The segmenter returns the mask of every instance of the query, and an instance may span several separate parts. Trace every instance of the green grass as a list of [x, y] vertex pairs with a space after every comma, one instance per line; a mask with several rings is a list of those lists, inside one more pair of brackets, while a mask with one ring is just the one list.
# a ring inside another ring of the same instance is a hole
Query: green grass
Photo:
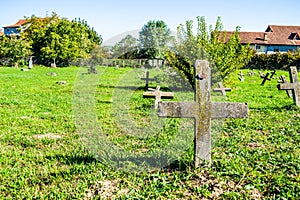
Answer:
[[[212, 156], [213, 163], [211, 167], [204, 165], [196, 169], [193, 168], [193, 154], [191, 137], [193, 133], [189, 132], [187, 148], [183, 155], [164, 169], [148, 172], [124, 171], [109, 165], [106, 159], [96, 159], [95, 155], [101, 155], [100, 151], [90, 152], [80, 132], [75, 125], [78, 119], [74, 115], [73, 94], [78, 78], [84, 77], [91, 81], [96, 81], [94, 98], [96, 119], [105, 137], [97, 145], [105, 145], [109, 141], [116, 146], [138, 156], [146, 152], [154, 153], [165, 146], [176, 137], [182, 125], [190, 125], [190, 121], [171, 119], [165, 119], [160, 127], [160, 120], [149, 114], [149, 110], [154, 103], [154, 99], [142, 99], [144, 83], [138, 79], [141, 73], [133, 74], [128, 67], [119, 69], [98, 67], [99, 75], [89, 75], [80, 73], [88, 70], [75, 67], [54, 69], [43, 67], [36, 67], [26, 73], [18, 69], [2, 67], [0, 71], [0, 111], [1, 115], [0, 126], [0, 199], [169, 199], [300, 199], [300, 147], [300, 109], [294, 105], [293, 100], [286, 95], [284, 91], [278, 91], [276, 87], [278, 77], [282, 74], [289, 75], [284, 71], [278, 71], [275, 78], [261, 86], [261, 80], [258, 76], [250, 77], [246, 76], [244, 82], [238, 82], [237, 72], [228, 80], [227, 85], [233, 89], [227, 93], [226, 101], [239, 102], [247, 102], [249, 107], [249, 119], [226, 119], [222, 129], [214, 133]], [[137, 123], [137, 127], [146, 127], [155, 124], [155, 131], [148, 134], [128, 134], [117, 121], [124, 116], [118, 116], [116, 105], [117, 100], [125, 102], [129, 107], [128, 117]], [[175, 92], [176, 100], [192, 99], [189, 93]], [[57, 85], [56, 81], [67, 81], [67, 85]], [[48, 72], [55, 72], [57, 76], [49, 76]], [[96, 145], [98, 141], [92, 141], [91, 145]], [[153, 81], [149, 86], [156, 87]], [[127, 95], [129, 99], [121, 99]], [[104, 150], [101, 146], [97, 150]], [[155, 70], [150, 76], [155, 75]]]

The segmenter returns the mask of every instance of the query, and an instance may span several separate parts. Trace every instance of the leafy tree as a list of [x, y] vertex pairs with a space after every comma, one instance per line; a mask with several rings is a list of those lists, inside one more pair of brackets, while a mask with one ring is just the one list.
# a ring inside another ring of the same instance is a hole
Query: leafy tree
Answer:
[[52, 63], [66, 66], [76, 59], [84, 59], [88, 58], [88, 54], [93, 50], [95, 45], [100, 45], [103, 39], [93, 30], [95, 29], [89, 27], [86, 21], [82, 20], [74, 20], [70, 21], [65, 18], [59, 18], [56, 13], [52, 13], [52, 16], [44, 18], [38, 18], [33, 16], [28, 20], [31, 25], [24, 33], [22, 37], [27, 39], [32, 44], [32, 48], [35, 56], [38, 58], [41, 63], [49, 65], [49, 63]]
[[164, 55], [168, 48], [167, 46], [171, 41], [173, 37], [171, 36], [171, 32], [170, 30], [164, 21], [160, 20], [156, 21], [150, 21], [146, 24], [143, 27], [139, 34], [139, 38], [141, 55], [146, 58], [164, 58]]
[[31, 49], [30, 43], [29, 43], [26, 41], [15, 36], [8, 37], [4, 36], [0, 39], [0, 53], [1, 57], [8, 58], [14, 63], [16, 67], [17, 67], [19, 63], [20, 63], [29, 56], [30, 56], [32, 52], [31, 53], [30, 47]]
[[177, 41], [174, 42], [174, 51], [169, 51], [166, 55], [166, 59], [172, 66], [176, 68], [189, 80], [192, 85], [194, 85], [194, 64], [197, 59], [204, 59], [211, 62], [212, 72], [224, 80], [228, 77], [228, 75], [246, 64], [250, 59], [252, 55], [252, 50], [247, 46], [240, 45], [239, 30], [241, 28], [237, 27], [234, 33], [230, 35], [223, 31], [223, 26], [221, 22], [221, 18], [219, 16], [214, 28], [210, 25], [208, 28], [204, 17], [197, 17], [197, 33], [193, 34], [193, 21], [186, 21], [186, 25], [179, 25], [178, 30]]
[[122, 39], [115, 45], [112, 48], [113, 54], [114, 52], [114, 57], [119, 58], [127, 58], [125, 59], [131, 58], [135, 58], [135, 52], [137, 51], [138, 43], [137, 39], [131, 35], [127, 35]]

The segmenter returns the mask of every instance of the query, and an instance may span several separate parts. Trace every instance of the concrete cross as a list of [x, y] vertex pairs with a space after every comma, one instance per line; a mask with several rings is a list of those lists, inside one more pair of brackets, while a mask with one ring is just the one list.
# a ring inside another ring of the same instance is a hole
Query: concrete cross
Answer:
[[224, 88], [223, 84], [221, 83], [223, 82], [218, 82], [219, 88], [214, 88], [213, 91], [216, 92], [221, 92], [223, 96], [226, 96], [226, 91], [231, 91], [231, 88]]
[[211, 164], [211, 118], [244, 118], [248, 117], [248, 107], [246, 103], [213, 102], [211, 102], [210, 88], [211, 82], [211, 70], [207, 61], [201, 61], [197, 60], [195, 64], [196, 67], [195, 72], [196, 73], [194, 102], [159, 102], [158, 107], [158, 114], [160, 117], [181, 118], [195, 118], [194, 133], [194, 156], [195, 168], [200, 164], [200, 159], [206, 160]]
[[[279, 78], [278, 83], [288, 83], [288, 82], [285, 76], [283, 75], [282, 74]], [[289, 98], [293, 97], [292, 96], [292, 91], [290, 90], [286, 90], [286, 92]]]
[[147, 71], [146, 74], [146, 78], [141, 78], [141, 80], [145, 80], [146, 86], [145, 84], [146, 89], [148, 89], [149, 83], [149, 81], [154, 81], [154, 78], [149, 78], [149, 71]]
[[143, 93], [143, 97], [146, 98], [155, 98], [155, 109], [159, 108], [158, 107], [158, 102], [160, 102], [162, 98], [167, 99], [173, 99], [174, 95], [174, 93], [172, 92], [164, 92], [160, 91], [160, 86], [157, 86], [157, 88], [155, 90], [151, 88], [148, 89], [153, 91], [148, 91]]
[[264, 85], [267, 80], [270, 81], [272, 80], [268, 77], [270, 73], [268, 72], [265, 76], [261, 76], [262, 79], [263, 77], [263, 80], [261, 84], [262, 85]]
[[281, 90], [291, 90], [292, 92], [293, 99], [297, 106], [300, 107], [300, 83], [298, 81], [298, 75], [297, 68], [295, 66], [291, 66], [290, 69], [289, 73], [290, 79], [290, 83], [288, 83], [288, 82], [277, 85], [278, 89]]
[[239, 77], [239, 80], [242, 82], [244, 82], [244, 75], [241, 70], [239, 74], [238, 73]]

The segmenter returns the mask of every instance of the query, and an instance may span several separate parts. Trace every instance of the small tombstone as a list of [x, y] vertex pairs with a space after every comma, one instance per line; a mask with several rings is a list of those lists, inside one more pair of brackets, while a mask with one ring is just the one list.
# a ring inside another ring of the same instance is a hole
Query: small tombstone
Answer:
[[66, 81], [57, 81], [56, 84], [61, 85], [66, 85]]
[[239, 77], [239, 80], [242, 82], [244, 82], [244, 75], [241, 70], [239, 74], [238, 73]]
[[265, 77], [265, 74], [262, 72], [260, 71], [258, 72], [260, 77], [263, 78]]
[[149, 83], [149, 81], [154, 81], [154, 78], [149, 78], [149, 71], [147, 71], [146, 74], [146, 78], [141, 78], [141, 80], [145, 80], [145, 85], [146, 89], [148, 89]]
[[160, 91], [160, 86], [157, 86], [156, 89], [149, 88], [149, 90], [152, 90], [150, 91], [144, 92], [143, 95], [144, 98], [155, 98], [155, 108], [156, 110], [158, 106], [158, 102], [160, 102], [162, 98], [163, 99], [173, 99], [174, 97], [174, 93], [172, 92], [164, 92]]
[[272, 70], [274, 71], [271, 73], [270, 79], [272, 79], [275, 74], [276, 76], [276, 70]]
[[32, 57], [31, 55], [29, 62], [29, 64], [28, 68], [31, 69], [33, 68], [33, 64]]
[[[288, 82], [285, 76], [283, 75], [282, 74], [279, 78], [278, 83], [288, 83]], [[286, 92], [289, 98], [293, 97], [292, 96], [292, 91], [290, 90], [286, 90]]]
[[54, 72], [50, 72], [46, 74], [49, 76], [53, 76], [54, 78], [57, 74]]
[[219, 88], [214, 88], [213, 91], [216, 92], [221, 92], [223, 96], [226, 96], [226, 91], [231, 91], [231, 88], [224, 88], [223, 84], [221, 83], [223, 82], [218, 82], [218, 84]]
[[268, 72], [265, 76], [261, 76], [262, 79], [263, 77], [263, 80], [261, 84], [262, 85], [264, 85], [267, 80], [270, 81], [271, 81], [271, 78], [267, 77], [271, 74]]
[[25, 68], [21, 68], [21, 71], [29, 71], [29, 69]]
[[205, 160], [211, 163], [211, 118], [244, 118], [248, 117], [248, 107], [246, 103], [218, 102], [211, 102], [210, 94], [211, 76], [211, 71], [207, 61], [201, 61], [197, 60], [195, 66], [196, 66], [195, 73], [195, 102], [158, 102], [158, 114], [160, 117], [183, 118], [195, 118], [194, 143], [194, 159], [195, 167], [199, 166], [201, 159]]
[[95, 66], [93, 65], [91, 65], [88, 70], [88, 74], [97, 74], [98, 73]]
[[298, 81], [298, 75], [297, 68], [295, 66], [291, 66], [290, 69], [289, 73], [290, 79], [290, 83], [288, 83], [288, 82], [277, 85], [277, 88], [280, 90], [291, 90], [292, 92], [293, 99], [295, 103], [299, 108], [300, 106], [300, 83]]
[[255, 72], [253, 68], [252, 70], [248, 72], [248, 75], [252, 77], [253, 76], [255, 75]]

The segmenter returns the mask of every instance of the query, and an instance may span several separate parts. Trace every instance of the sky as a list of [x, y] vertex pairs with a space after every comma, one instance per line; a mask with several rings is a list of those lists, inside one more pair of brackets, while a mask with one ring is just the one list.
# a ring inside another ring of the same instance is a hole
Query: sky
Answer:
[[6, 0], [1, 0], [0, 7], [0, 27], [14, 24], [20, 19], [34, 15], [40, 17], [50, 16], [52, 12], [56, 12], [60, 17], [64, 17], [71, 20], [77, 18], [83, 19], [101, 35], [105, 44], [126, 32], [136, 31], [142, 28], [144, 24], [151, 20], [163, 20], [173, 32], [175, 31], [179, 24], [183, 24], [188, 20], [196, 21], [197, 16], [204, 16], [208, 25], [214, 25], [219, 15], [225, 30], [230, 31], [235, 30], [236, 26], [241, 26], [241, 31], [265, 31], [268, 25], [300, 25], [300, 18], [299, 16], [300, 0], [243, 0], [209, 0], [207, 1], [197, 0], [102, 0]]

